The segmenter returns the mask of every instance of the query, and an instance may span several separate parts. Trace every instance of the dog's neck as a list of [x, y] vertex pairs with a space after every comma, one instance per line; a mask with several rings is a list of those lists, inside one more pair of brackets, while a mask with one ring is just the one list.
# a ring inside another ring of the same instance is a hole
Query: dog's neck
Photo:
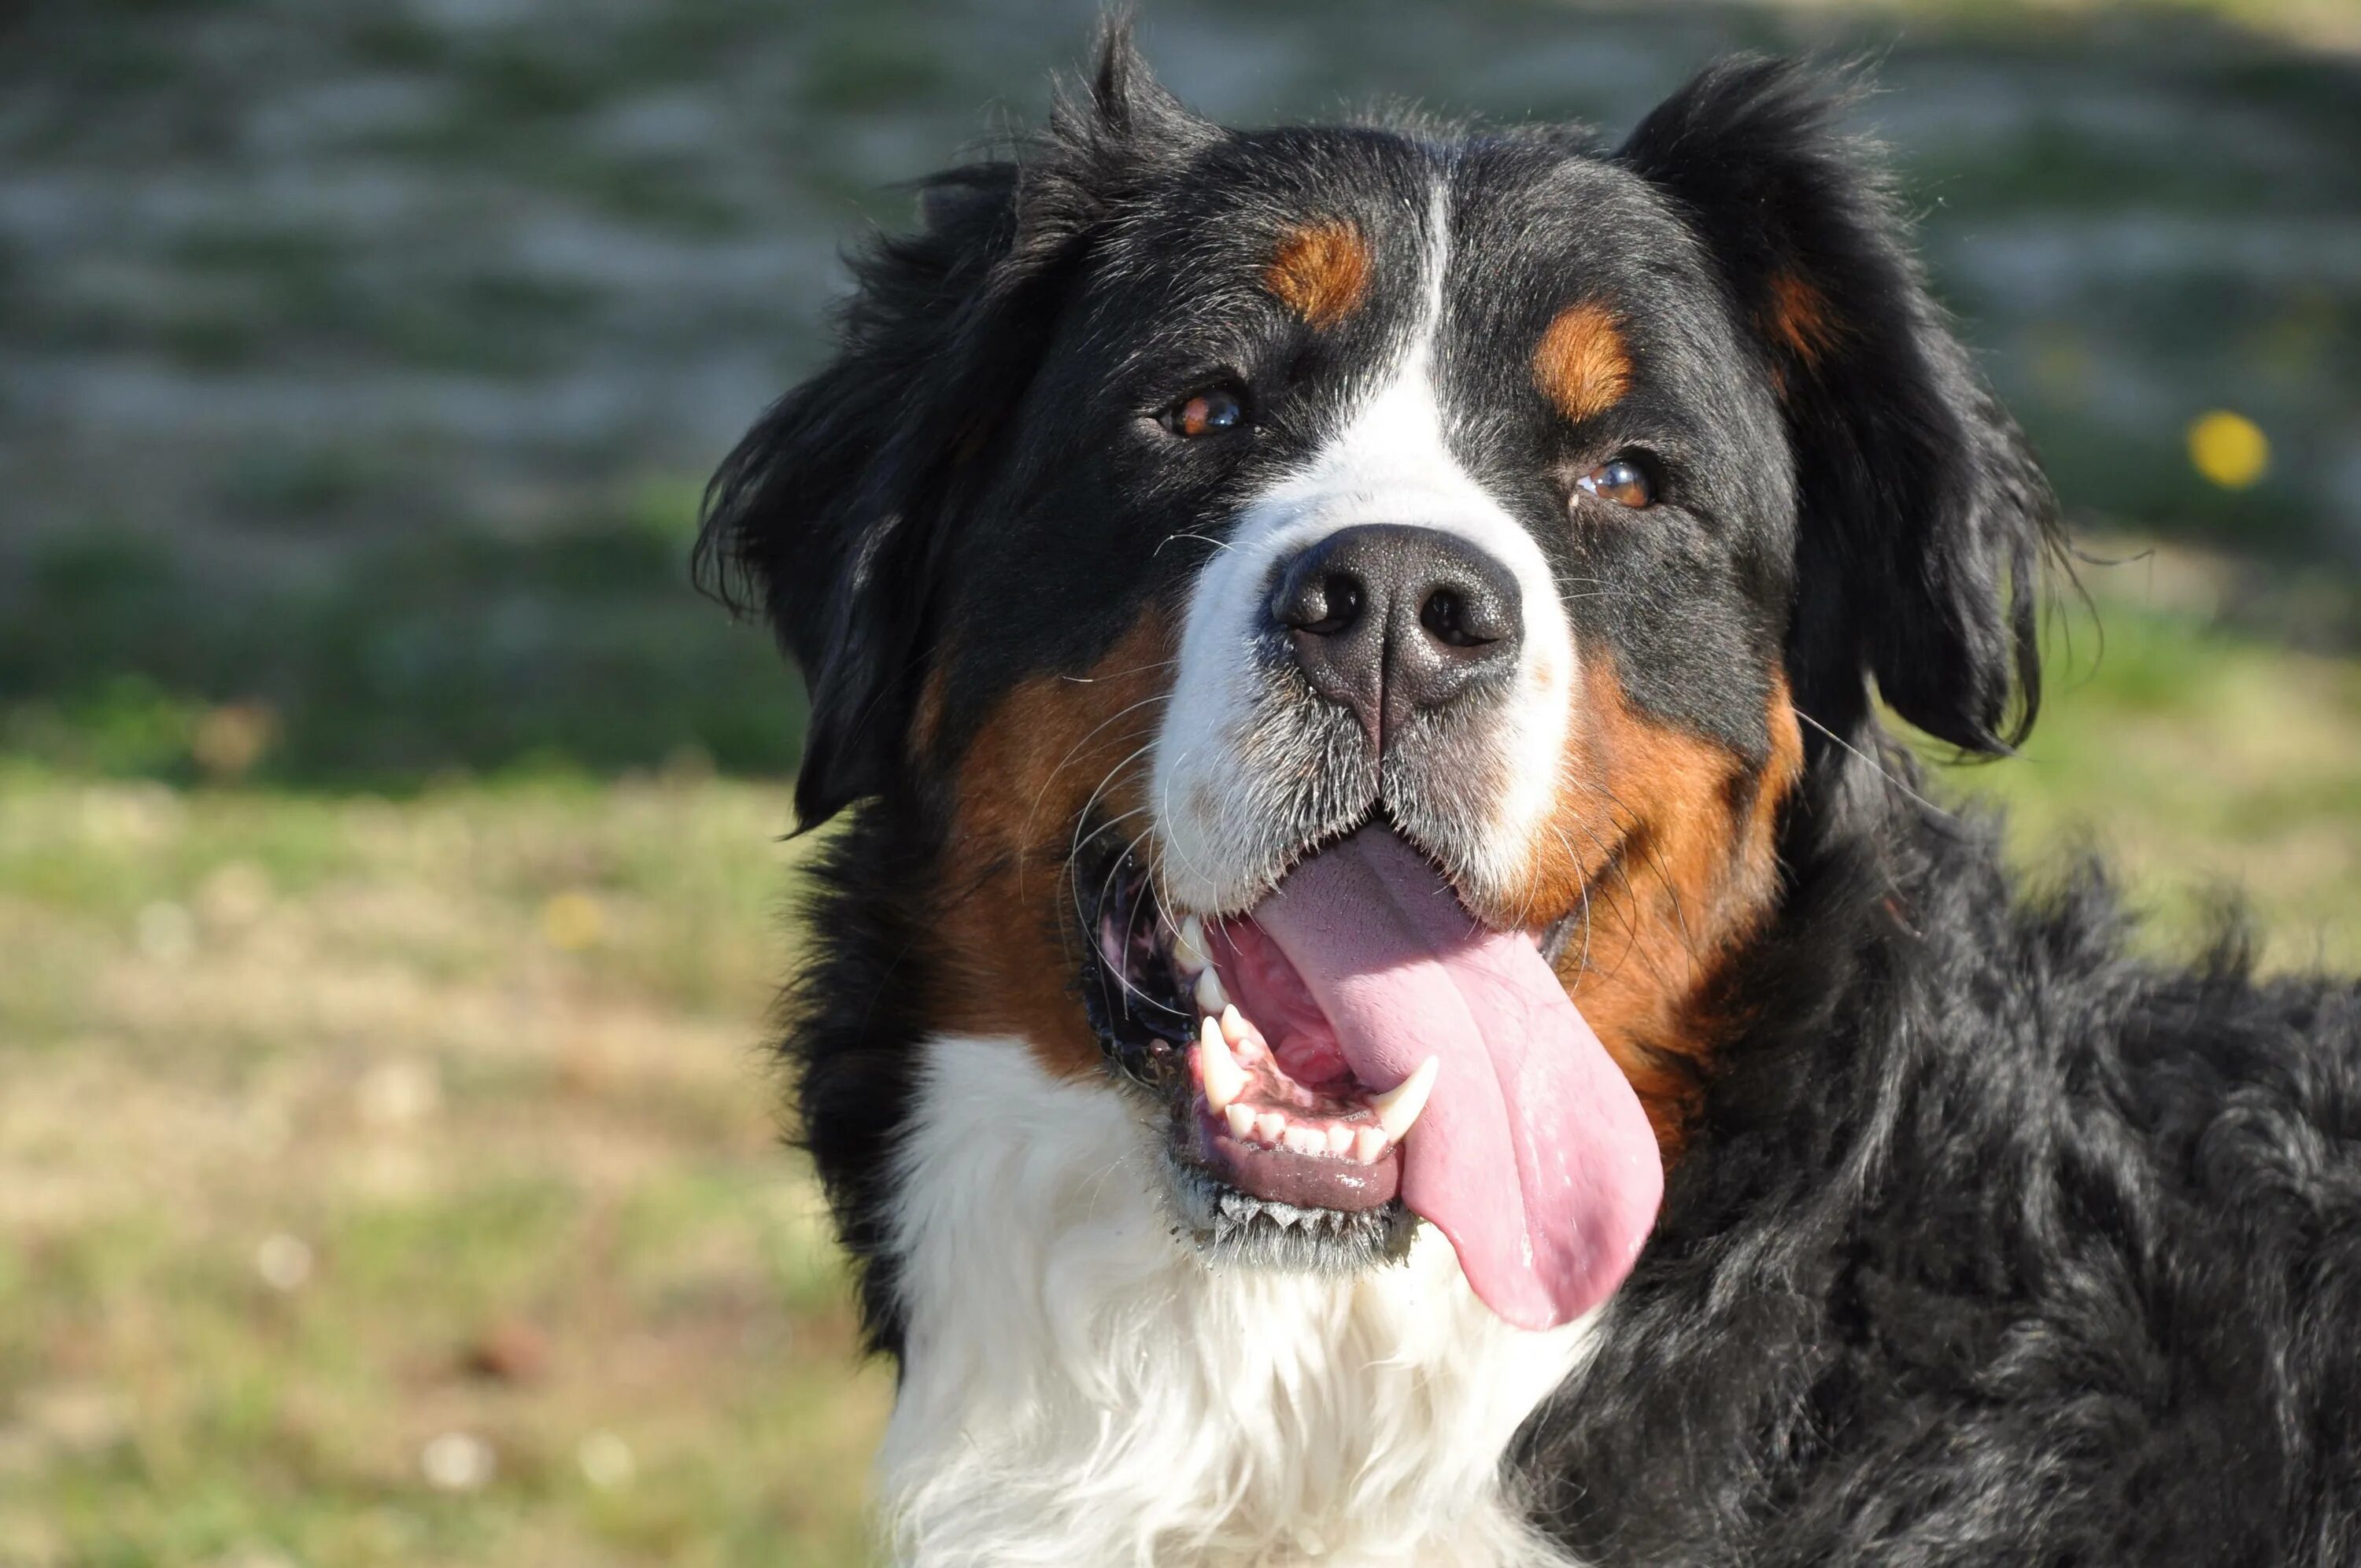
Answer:
[[905, 1332], [902, 1387], [879, 1467], [883, 1500], [900, 1561], [930, 1568], [1005, 1563], [1541, 1565], [1565, 1563], [1525, 1528], [1500, 1460], [1517, 1426], [1585, 1354], [1587, 1323], [1540, 1335], [1510, 1329], [1474, 1299], [1444, 1237], [1424, 1228], [1405, 1264], [1352, 1277], [1212, 1269], [1172, 1229], [1156, 1189], [1156, 1135], [1109, 1085], [1054, 1079], [1016, 1041], [946, 1037], [929, 1043], [900, 1157], [891, 1228]]

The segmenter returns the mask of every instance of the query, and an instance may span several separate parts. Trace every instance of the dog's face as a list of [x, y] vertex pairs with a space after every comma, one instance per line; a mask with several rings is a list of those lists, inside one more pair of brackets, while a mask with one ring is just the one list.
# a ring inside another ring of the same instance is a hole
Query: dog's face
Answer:
[[1792, 72], [1748, 66], [1704, 77], [1610, 155], [1569, 136], [1345, 128], [1227, 134], [1188, 116], [1115, 49], [1093, 98], [1032, 161], [966, 170], [933, 188], [927, 229], [868, 263], [842, 359], [790, 396], [747, 440], [717, 488], [712, 536], [756, 578], [814, 689], [814, 725], [798, 801], [813, 819], [864, 795], [928, 850], [909, 910], [928, 1032], [1020, 1037], [1052, 1074], [1098, 1077], [1147, 1109], [1176, 1217], [1203, 1246], [1282, 1266], [1360, 1266], [1395, 1254], [1417, 1216], [1448, 1233], [1477, 1292], [1516, 1322], [1561, 1322], [1610, 1292], [1643, 1241], [1696, 1083], [1746, 1008], [1714, 981], [1777, 904], [1780, 809], [1806, 769], [1805, 722], [1846, 735], [1865, 722], [1869, 676], [1906, 717], [1963, 746], [1993, 747], [2024, 632], [2002, 590], [2030, 569], [2041, 488], [1925, 299], [1880, 201]]

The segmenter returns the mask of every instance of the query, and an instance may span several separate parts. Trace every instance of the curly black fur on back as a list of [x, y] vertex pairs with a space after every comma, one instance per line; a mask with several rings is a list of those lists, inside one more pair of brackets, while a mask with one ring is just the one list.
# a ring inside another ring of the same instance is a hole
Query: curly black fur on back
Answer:
[[2361, 1560], [2361, 983], [2316, 978], [2256, 981], [2235, 937], [2191, 970], [2127, 955], [2125, 916], [2094, 865], [2041, 900], [2026, 901], [2003, 868], [1994, 819], [1947, 819], [1891, 792], [1855, 762], [1821, 769], [1788, 824], [1791, 891], [1776, 930], [1727, 984], [1762, 1022], [1730, 1053], [1645, 1258], [1612, 1305], [1600, 1354], [1529, 1426], [1520, 1456], [1563, 1537], [1590, 1558], [1620, 1563], [2350, 1563]]

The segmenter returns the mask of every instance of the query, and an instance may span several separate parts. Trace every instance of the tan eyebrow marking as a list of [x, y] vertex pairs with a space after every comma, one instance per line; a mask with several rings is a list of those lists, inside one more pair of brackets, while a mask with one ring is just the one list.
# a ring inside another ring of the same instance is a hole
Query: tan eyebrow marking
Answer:
[[1263, 278], [1269, 291], [1309, 324], [1318, 329], [1331, 326], [1356, 309], [1367, 296], [1373, 262], [1368, 246], [1355, 225], [1345, 219], [1324, 219], [1294, 228], [1282, 240]]
[[1543, 333], [1532, 357], [1532, 377], [1535, 387], [1572, 422], [1594, 418], [1618, 404], [1629, 390], [1632, 366], [1615, 313], [1598, 302], [1583, 302], [1562, 310]]

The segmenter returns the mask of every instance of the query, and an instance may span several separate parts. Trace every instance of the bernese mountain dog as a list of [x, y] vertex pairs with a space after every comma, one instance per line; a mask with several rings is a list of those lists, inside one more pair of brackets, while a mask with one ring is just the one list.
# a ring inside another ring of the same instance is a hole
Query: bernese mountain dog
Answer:
[[1840, 127], [1841, 96], [1792, 63], [1741, 60], [1707, 70], [1617, 143], [1560, 125], [1504, 129], [1414, 117], [1240, 132], [1202, 120], [1154, 83], [1121, 30], [1040, 135], [925, 182], [919, 226], [865, 250], [833, 360], [764, 413], [713, 480], [699, 556], [709, 585], [768, 616], [810, 690], [797, 815], [823, 835], [783, 1051], [874, 1345], [900, 1368], [878, 1479], [894, 1552], [911, 1564], [2269, 1564], [2361, 1563], [2361, 987], [2324, 978], [2251, 979], [2234, 941], [2191, 969], [2137, 958], [2102, 875], [2068, 871], [2033, 897], [2006, 872], [1992, 820], [1930, 802], [1888, 716], [1969, 753], [2005, 754], [2037, 710], [2036, 592], [2059, 539], [2045, 479], [1928, 293], [1874, 156]]

